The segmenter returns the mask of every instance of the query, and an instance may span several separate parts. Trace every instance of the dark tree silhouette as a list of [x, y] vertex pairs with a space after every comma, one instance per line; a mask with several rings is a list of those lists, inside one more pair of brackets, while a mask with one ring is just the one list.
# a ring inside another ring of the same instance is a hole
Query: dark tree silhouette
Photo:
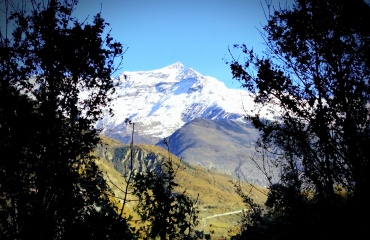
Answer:
[[24, 1], [20, 6], [14, 1], [2, 1], [6, 15], [6, 30], [2, 29], [0, 40], [0, 151], [2, 156], [0, 162], [0, 239], [69, 239], [73, 238], [92, 239], [104, 239], [129, 238], [127, 225], [124, 219], [120, 218], [108, 197], [109, 190], [99, 170], [91, 153], [99, 140], [94, 124], [108, 106], [114, 85], [111, 76], [114, 69], [114, 60], [122, 54], [122, 44], [113, 41], [109, 34], [103, 37], [103, 31], [107, 25], [99, 13], [94, 17], [93, 24], [79, 22], [71, 16], [77, 1], [51, 1]]
[[[184, 190], [181, 194], [174, 189], [179, 185], [175, 180], [176, 173], [181, 166], [174, 163], [168, 149], [169, 158], [160, 164], [160, 168], [138, 173], [134, 176], [133, 183], [133, 193], [138, 199], [138, 204], [135, 208], [144, 224], [138, 231], [138, 234], [145, 238], [152, 239], [190, 239], [193, 234], [193, 227], [198, 224], [198, 212], [195, 205], [197, 201], [189, 198]], [[169, 142], [165, 141], [167, 147]]]
[[362, 0], [349, 1], [345, 0], [296, 0], [290, 8], [276, 10], [271, 12], [272, 8], [267, 6], [268, 23], [264, 28], [267, 51], [263, 58], [259, 57], [245, 45], [234, 45], [246, 55], [245, 62], [239, 63], [234, 57], [230, 64], [233, 76], [241, 82], [254, 96], [255, 101], [261, 105], [272, 104], [281, 116], [269, 121], [258, 113], [247, 117], [261, 132], [260, 146], [265, 150], [275, 154], [274, 163], [282, 169], [280, 181], [270, 186], [270, 191], [264, 212], [260, 209], [250, 214], [248, 220], [244, 222], [242, 236], [253, 239], [341, 239], [349, 237], [357, 239], [369, 236], [369, 211], [367, 194], [369, 186], [370, 132], [369, 106], [370, 102], [369, 75], [370, 69], [370, 6]]

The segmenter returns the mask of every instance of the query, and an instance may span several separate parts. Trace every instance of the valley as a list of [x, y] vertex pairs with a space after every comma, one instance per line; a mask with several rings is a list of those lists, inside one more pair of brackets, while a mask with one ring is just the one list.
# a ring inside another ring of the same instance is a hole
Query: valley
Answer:
[[[150, 169], [154, 170], [162, 161], [171, 157], [172, 161], [178, 165], [179, 169], [176, 175], [176, 180], [179, 184], [177, 191], [180, 192], [186, 191], [186, 194], [193, 199], [198, 199], [197, 203], [197, 207], [199, 211], [199, 223], [196, 229], [216, 236], [227, 236], [231, 234], [233, 228], [237, 227], [241, 210], [245, 209], [245, 205], [240, 196], [236, 193], [234, 184], [239, 182], [237, 178], [213, 170], [183, 162], [178, 157], [171, 155], [164, 149], [158, 146], [139, 144], [135, 144], [133, 148], [135, 153], [134, 164], [136, 171]], [[123, 191], [126, 185], [124, 178], [124, 172], [127, 167], [130, 148], [128, 144], [123, 144], [116, 140], [102, 136], [103, 142], [96, 150], [96, 155], [100, 158], [97, 162], [113, 192], [112, 199], [120, 209], [124, 195]], [[266, 199], [267, 189], [259, 186], [252, 186], [242, 181], [240, 183], [245, 192], [249, 192], [255, 201], [262, 204]], [[135, 205], [134, 196], [129, 196], [128, 210], [124, 214], [134, 216], [133, 221], [137, 220], [137, 217], [132, 210]], [[130, 224], [137, 225], [136, 221]]]

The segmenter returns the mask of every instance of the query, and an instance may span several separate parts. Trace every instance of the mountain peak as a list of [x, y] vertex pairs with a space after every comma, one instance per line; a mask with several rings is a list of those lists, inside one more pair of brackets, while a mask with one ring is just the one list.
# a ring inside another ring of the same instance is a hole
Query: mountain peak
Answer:
[[115, 99], [112, 103], [113, 117], [108, 115], [103, 117], [97, 124], [97, 128], [102, 128], [103, 133], [120, 140], [126, 137], [127, 128], [124, 120], [128, 118], [138, 124], [135, 131], [139, 135], [158, 139], [167, 137], [186, 123], [196, 118], [217, 119], [243, 119], [243, 116], [253, 108], [254, 102], [245, 90], [229, 89], [220, 81], [210, 76], [204, 76], [191, 68], [184, 66], [181, 62], [176, 62], [163, 68], [150, 71], [130, 72], [125, 73], [127, 77], [131, 81], [121, 81], [117, 87]]
[[174, 69], [183, 69], [185, 67], [182, 63], [177, 61], [176, 63], [175, 61], [175, 63], [168, 66], [167, 68]]

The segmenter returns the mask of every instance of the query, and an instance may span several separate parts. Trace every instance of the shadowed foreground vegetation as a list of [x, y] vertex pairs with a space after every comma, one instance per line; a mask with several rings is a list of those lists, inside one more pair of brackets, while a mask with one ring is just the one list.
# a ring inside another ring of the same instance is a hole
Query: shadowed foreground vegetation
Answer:
[[[0, 239], [189, 239], [196, 238], [196, 231], [205, 230], [204, 238], [226, 236], [243, 239], [362, 239], [369, 235], [369, 220], [368, 193], [370, 165], [370, 119], [369, 115], [370, 97], [370, 6], [362, 0], [296, 0], [290, 9], [272, 9], [268, 0], [266, 11], [268, 23], [264, 28], [267, 51], [262, 59], [244, 44], [234, 46], [246, 56], [241, 64], [234, 58], [229, 63], [234, 77], [255, 96], [255, 103], [273, 105], [282, 115], [269, 121], [259, 115], [259, 109], [255, 109], [255, 115], [245, 116], [262, 133], [256, 147], [265, 165], [259, 167], [270, 181], [268, 189], [254, 188], [241, 180], [232, 182], [229, 176], [183, 163], [167, 150], [152, 146], [130, 144], [126, 146], [100, 136], [95, 124], [109, 108], [115, 80], [111, 76], [116, 69], [115, 60], [119, 60], [123, 53], [123, 46], [103, 31], [107, 25], [100, 13], [94, 16], [92, 23], [80, 22], [71, 15], [78, 1], [0, 1], [6, 20], [0, 36], [0, 198]], [[270, 178], [267, 166], [277, 166], [281, 171], [278, 181]], [[235, 217], [243, 208], [238, 223]]]
[[267, 24], [263, 29], [267, 50], [263, 57], [258, 56], [246, 44], [234, 46], [245, 54], [243, 63], [234, 58], [230, 63], [233, 76], [241, 82], [245, 88], [255, 96], [254, 100], [262, 106], [268, 104], [274, 106], [282, 114], [269, 122], [257, 113], [247, 117], [262, 134], [259, 142], [260, 152], [266, 163], [277, 165], [281, 171], [279, 182], [270, 182], [268, 198], [264, 207], [257, 206], [246, 194], [241, 193], [246, 203], [254, 209], [244, 219], [240, 238], [246, 239], [362, 239], [369, 235], [369, 221], [368, 192], [370, 180], [370, 84], [370, 5], [362, 0], [349, 1], [345, 0], [297, 0], [288, 8], [273, 9], [270, 5], [271, 1], [266, 1]]

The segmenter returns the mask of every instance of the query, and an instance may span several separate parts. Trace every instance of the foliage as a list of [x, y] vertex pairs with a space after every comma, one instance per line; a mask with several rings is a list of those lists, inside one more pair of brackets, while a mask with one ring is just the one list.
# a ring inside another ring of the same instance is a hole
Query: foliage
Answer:
[[266, 54], [262, 59], [245, 45], [234, 45], [246, 54], [245, 63], [240, 63], [234, 59], [230, 64], [233, 76], [240, 81], [254, 96], [255, 102], [262, 105], [273, 104], [281, 116], [271, 120], [266, 120], [258, 113], [247, 117], [261, 132], [260, 147], [276, 156], [271, 160], [282, 169], [280, 181], [271, 185], [265, 213], [250, 216], [242, 234], [252, 239], [290, 239], [294, 238], [313, 239], [344, 238], [349, 235], [358, 238], [367, 232], [369, 224], [368, 216], [367, 195], [369, 183], [370, 131], [369, 107], [370, 101], [369, 74], [370, 68], [370, 6], [363, 1], [331, 0], [327, 1], [311, 0], [296, 0], [291, 8], [277, 10], [268, 14], [268, 24], [264, 27], [267, 50]]
[[136, 210], [139, 214], [143, 222], [149, 223], [138, 231], [144, 233], [144, 237], [151, 239], [158, 237], [161, 239], [181, 239], [190, 238], [192, 232], [192, 228], [198, 224], [197, 216], [196, 203], [186, 195], [185, 191], [182, 193], [178, 193], [174, 191], [178, 184], [175, 180], [175, 177], [179, 166], [174, 165], [171, 156], [169, 159], [161, 164], [160, 170], [156, 171], [139, 172], [134, 176], [133, 189], [133, 193], [138, 199], [138, 203]]
[[[0, 162], [0, 202], [0, 238], [5, 239], [68, 239], [72, 238], [99, 239], [107, 238], [112, 239], [121, 238], [127, 233], [127, 225], [124, 219], [118, 218], [113, 206], [109, 201], [108, 195], [110, 191], [90, 152], [100, 140], [93, 125], [110, 101], [109, 96], [113, 88], [112, 72], [115, 58], [122, 53], [121, 44], [114, 42], [109, 33], [103, 41], [102, 34], [106, 24], [99, 14], [95, 16], [93, 24], [80, 23], [70, 15], [78, 1], [33, 1], [27, 5], [18, 6], [14, 1], [4, 1], [7, 30], [1, 32], [0, 45], [0, 134], [1, 138], [0, 149], [3, 157]], [[12, 30], [12, 36], [8, 37], [8, 30]]]

